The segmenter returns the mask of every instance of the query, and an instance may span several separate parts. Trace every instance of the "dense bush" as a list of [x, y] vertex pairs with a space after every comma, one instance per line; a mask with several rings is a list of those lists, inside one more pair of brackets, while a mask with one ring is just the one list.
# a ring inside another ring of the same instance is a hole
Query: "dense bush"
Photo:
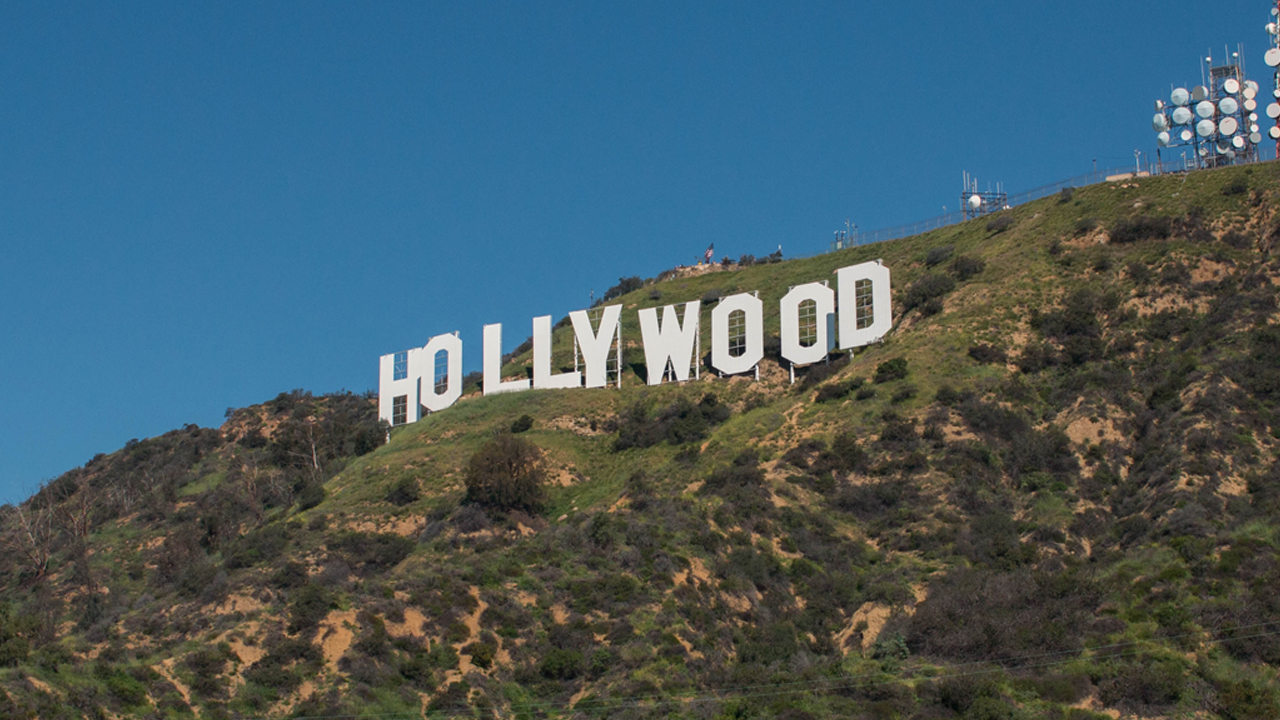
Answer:
[[328, 614], [329, 610], [336, 606], [336, 600], [327, 589], [317, 583], [307, 583], [292, 595], [289, 607], [289, 632], [296, 633], [313, 628]]
[[928, 598], [919, 605], [915, 614], [901, 620], [909, 646], [914, 654], [957, 661], [992, 661], [1021, 655], [1080, 650], [1083, 646], [1083, 637], [1100, 595], [1095, 583], [1081, 571], [1068, 569], [1057, 572], [1036, 572], [1025, 570], [1006, 572], [957, 568], [931, 583]]
[[389, 533], [368, 533], [347, 531], [332, 537], [326, 543], [329, 550], [340, 553], [351, 567], [361, 574], [367, 574], [387, 570], [403, 561], [413, 549], [414, 543], [413, 539]]
[[908, 361], [904, 358], [894, 358], [878, 364], [873, 379], [875, 383], [880, 384], [896, 380], [903, 379], [908, 376]]
[[981, 259], [966, 255], [962, 255], [955, 258], [950, 267], [951, 272], [962, 282], [980, 274], [985, 270], [985, 262]]
[[1154, 239], [1162, 240], [1170, 237], [1172, 229], [1172, 220], [1168, 217], [1155, 217], [1144, 215], [1117, 221], [1111, 230], [1110, 239], [1112, 243], [1122, 244]]
[[925, 262], [927, 266], [932, 267], [942, 263], [952, 256], [954, 249], [950, 244], [946, 246], [941, 246], [930, 249], [926, 255]]
[[1002, 214], [991, 220], [986, 227], [987, 231], [992, 233], [997, 234], [1006, 230], [1014, 224], [1013, 216]]
[[920, 307], [926, 315], [935, 314], [941, 310], [941, 297], [955, 289], [956, 281], [949, 275], [935, 272], [925, 274], [918, 278], [907, 288], [902, 302], [904, 312]]
[[532, 428], [534, 421], [531, 415], [525, 414], [514, 420], [510, 428], [510, 432], [513, 434], [519, 434], [527, 431]]
[[0, 603], [0, 667], [14, 666], [26, 659], [31, 645], [29, 638], [35, 635], [39, 627], [39, 620], [34, 616], [17, 614], [8, 603]]
[[721, 403], [714, 394], [706, 394], [696, 405], [683, 396], [673, 403], [651, 415], [644, 402], [638, 402], [623, 412], [619, 421], [618, 436], [613, 445], [615, 452], [635, 447], [644, 449], [665, 441], [676, 445], [703, 439], [711, 427], [722, 423], [730, 417], [731, 412], [728, 406]]
[[532, 513], [540, 512], [545, 501], [545, 480], [546, 472], [542, 451], [531, 442], [508, 434], [501, 434], [480, 447], [471, 457], [465, 476], [466, 494], [464, 501], [502, 512], [520, 510]]
[[644, 280], [637, 276], [620, 277], [618, 284], [608, 289], [600, 299], [600, 303], [607, 302], [639, 289], [645, 284]]
[[1246, 178], [1242, 176], [1238, 176], [1225, 184], [1220, 193], [1225, 196], [1231, 196], [1246, 193], [1248, 190], [1248, 182]]
[[252, 566], [260, 562], [272, 560], [279, 556], [288, 542], [288, 530], [284, 523], [278, 522], [246, 533], [231, 545], [226, 562], [226, 567], [232, 569]]
[[404, 506], [412, 503], [416, 501], [420, 498], [420, 492], [418, 483], [416, 479], [411, 477], [404, 477], [399, 480], [387, 493], [383, 498], [388, 502], [397, 506]]
[[996, 346], [984, 343], [977, 343], [968, 349], [968, 356], [980, 364], [1005, 364], [1007, 361], [1007, 355], [1005, 350]]

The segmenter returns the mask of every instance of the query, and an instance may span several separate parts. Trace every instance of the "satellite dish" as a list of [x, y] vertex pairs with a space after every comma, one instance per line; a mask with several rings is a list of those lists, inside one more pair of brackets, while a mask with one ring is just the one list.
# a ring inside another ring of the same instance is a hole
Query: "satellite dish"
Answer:
[[1246, 90], [1252, 90], [1256, 94], [1259, 89], [1258, 83], [1252, 80], [1246, 80], [1244, 84]]
[[1191, 100], [1198, 103], [1205, 100], [1209, 97], [1209, 90], [1204, 86], [1197, 86], [1191, 90]]
[[1271, 48], [1264, 54], [1264, 61], [1268, 67], [1273, 67], [1280, 66], [1280, 48]]
[[1211, 120], [1206, 119], [1200, 121], [1196, 126], [1197, 133], [1202, 137], [1210, 137], [1216, 132], [1216, 124]]
[[1223, 82], [1222, 89], [1228, 94], [1235, 95], [1240, 89], [1240, 83], [1234, 78], [1228, 78]]
[[1197, 103], [1195, 107], [1195, 111], [1197, 115], [1204, 119], [1208, 119], [1213, 117], [1216, 109], [1213, 103], [1206, 100]]
[[1230, 136], [1235, 134], [1239, 128], [1237, 120], [1232, 117], [1226, 117], [1221, 119], [1219, 126], [1219, 131], [1222, 136]]
[[1280, 118], [1280, 103], [1272, 103], [1267, 106], [1266, 111], [1267, 116], [1272, 119]]
[[1243, 91], [1242, 95], [1248, 100], [1254, 99], [1258, 93], [1256, 87], [1246, 86]]
[[1223, 143], [1219, 143], [1216, 145], [1216, 149], [1219, 154], [1227, 154], [1230, 150], [1229, 144]]
[[1208, 148], [1204, 147], [1202, 147], [1198, 149], [1198, 154], [1203, 157], [1208, 155]]
[[1173, 90], [1171, 94], [1171, 101], [1176, 106], [1183, 106], [1187, 105], [1190, 99], [1190, 93], [1184, 88], [1180, 87]]
[[1223, 115], [1235, 115], [1239, 108], [1237, 101], [1233, 98], [1228, 97], [1219, 101], [1218, 107]]
[[1258, 132], [1256, 131], [1250, 134], [1249, 139], [1252, 144], [1257, 145], [1261, 143], [1264, 137]]
[[1185, 129], [1180, 132], [1180, 137], [1183, 142], [1188, 142], [1192, 140], [1193, 134], [1190, 129]]
[[1255, 122], [1258, 120], [1258, 116], [1256, 112], [1253, 112], [1249, 114], [1248, 118], [1251, 122]]
[[1177, 125], [1187, 125], [1192, 121], [1193, 115], [1190, 109], [1186, 107], [1177, 107], [1173, 110], [1172, 117], [1173, 123]]
[[1280, 126], [1274, 126], [1268, 129], [1268, 134], [1270, 138], [1280, 140]]
[[1157, 142], [1160, 147], [1167, 147], [1171, 140], [1170, 133], [1166, 131], [1158, 133], [1157, 138]]
[[1245, 138], [1241, 136], [1237, 136], [1232, 139], [1231, 143], [1234, 148], [1239, 149], [1243, 149], [1245, 146]]
[[1259, 127], [1256, 123], [1252, 123], [1249, 127], [1249, 129], [1251, 133], [1255, 133], [1259, 132], [1260, 128]]
[[1257, 110], [1257, 101], [1251, 98], [1248, 98], [1244, 101], [1243, 106], [1246, 111], [1251, 113]]
[[1227, 149], [1224, 154], [1230, 159], [1234, 160], [1236, 156], [1235, 150]]
[[1168, 118], [1162, 113], [1158, 113], [1153, 116], [1152, 124], [1153, 128], [1156, 132], [1167, 130], [1169, 126]]
[[1155, 110], [1160, 111], [1164, 109], [1166, 104], [1161, 100], [1156, 100], [1154, 104]]
[[982, 199], [979, 195], [975, 194], [968, 199], [968, 203], [971, 209], [975, 210], [979, 209], [982, 205]]

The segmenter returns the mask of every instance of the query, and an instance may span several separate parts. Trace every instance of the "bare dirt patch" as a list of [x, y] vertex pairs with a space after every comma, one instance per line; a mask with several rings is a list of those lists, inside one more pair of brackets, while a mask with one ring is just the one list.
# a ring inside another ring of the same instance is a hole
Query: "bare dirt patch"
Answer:
[[700, 558], [694, 557], [689, 559], [690, 565], [689, 569], [676, 572], [673, 577], [673, 582], [677, 585], [681, 585], [691, 583], [696, 580], [699, 583], [707, 583], [710, 579], [710, 574], [703, 561]]
[[561, 603], [557, 603], [550, 608], [554, 622], [558, 624], [563, 624], [567, 622], [569, 615], [567, 608]]
[[591, 421], [585, 419], [579, 416], [566, 415], [558, 417], [545, 421], [545, 425], [548, 429], [569, 431], [582, 436], [595, 436], [605, 434], [599, 429], [600, 424], [596, 422], [596, 428], [591, 428]]
[[425, 615], [417, 609], [410, 607], [403, 611], [404, 621], [397, 623], [384, 619], [384, 624], [388, 635], [395, 638], [414, 637], [423, 635], [423, 631], [426, 621]]
[[214, 612], [219, 615], [229, 614], [235, 612], [246, 613], [261, 610], [266, 606], [263, 603], [254, 597], [244, 594], [231, 594], [223, 602], [215, 607]]
[[848, 641], [854, 634], [861, 623], [866, 622], [866, 627], [862, 632], [860, 648], [864, 651], [872, 645], [878, 637], [890, 615], [891, 610], [890, 606], [872, 602], [866, 602], [852, 615], [847, 626], [836, 635], [834, 639], [838, 648], [845, 649]]
[[374, 519], [366, 519], [353, 521], [347, 524], [347, 528], [353, 531], [365, 533], [390, 533], [405, 537], [412, 537], [419, 534], [425, 524], [425, 516], [411, 516], [401, 518], [393, 517]]
[[340, 611], [335, 610], [330, 612], [328, 616], [320, 623], [320, 630], [317, 636], [326, 665], [330, 671], [336, 673], [338, 661], [350, 646], [354, 638], [356, 627], [356, 610]]

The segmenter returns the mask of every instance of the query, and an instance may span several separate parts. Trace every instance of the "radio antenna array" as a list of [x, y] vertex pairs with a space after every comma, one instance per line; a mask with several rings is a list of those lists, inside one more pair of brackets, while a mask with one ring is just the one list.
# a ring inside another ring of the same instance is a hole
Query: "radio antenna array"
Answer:
[[[1191, 88], [1175, 87], [1166, 102], [1157, 99], [1152, 124], [1159, 148], [1184, 147], [1191, 148], [1193, 167], [1204, 168], [1251, 162], [1258, 160], [1258, 146], [1263, 140], [1258, 110], [1263, 99], [1259, 83], [1246, 79], [1240, 45], [1235, 52], [1224, 51], [1226, 60], [1216, 66], [1211, 55], [1205, 57], [1201, 67], [1203, 84]], [[1272, 139], [1280, 139], [1280, 104], [1273, 102], [1266, 107], [1265, 113], [1279, 123], [1268, 131]], [[1267, 51], [1266, 62], [1270, 67], [1280, 66], [1280, 46]], [[1275, 98], [1280, 100], [1280, 74], [1278, 74]], [[1267, 26], [1274, 40], [1276, 27], [1274, 22]]]
[[985, 191], [979, 190], [977, 180], [964, 171], [963, 176], [964, 189], [960, 197], [961, 206], [966, 219], [971, 219], [1009, 208], [1006, 195], [1001, 184], [997, 183], [994, 192], [990, 187]]
[[1275, 5], [1270, 12], [1272, 17], [1266, 26], [1269, 39], [1269, 45], [1264, 57], [1265, 64], [1273, 70], [1273, 84], [1271, 102], [1267, 103], [1266, 114], [1274, 123], [1267, 131], [1269, 137], [1276, 141], [1277, 154], [1280, 158], [1280, 0], [1276, 0]]

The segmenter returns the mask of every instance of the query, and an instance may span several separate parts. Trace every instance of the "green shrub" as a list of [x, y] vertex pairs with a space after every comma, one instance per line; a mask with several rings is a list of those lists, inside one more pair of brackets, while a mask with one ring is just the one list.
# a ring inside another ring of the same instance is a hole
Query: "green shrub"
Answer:
[[146, 690], [139, 681], [127, 673], [118, 670], [104, 677], [105, 688], [127, 707], [143, 705], [147, 703], [147, 697]]
[[925, 274], [916, 279], [907, 289], [903, 298], [903, 312], [918, 308], [922, 308], [932, 301], [936, 300], [940, 302], [940, 298], [955, 289], [956, 281], [949, 275], [935, 272]]
[[293, 595], [289, 608], [289, 632], [296, 633], [313, 628], [326, 617], [329, 611], [337, 605], [335, 599], [327, 589], [317, 583], [307, 583]]
[[908, 361], [904, 358], [894, 358], [878, 364], [872, 381], [877, 384], [881, 384], [892, 381], [906, 378], [908, 374]]
[[540, 673], [546, 678], [556, 680], [571, 680], [579, 676], [582, 672], [584, 663], [582, 653], [576, 650], [556, 648], [549, 651], [544, 657], [539, 669]]
[[495, 645], [491, 643], [479, 642], [474, 642], [462, 648], [462, 652], [471, 656], [472, 663], [477, 667], [483, 670], [490, 668], [494, 659], [497, 649]]
[[979, 258], [965, 255], [960, 255], [952, 263], [950, 269], [952, 273], [961, 281], [965, 281], [982, 273], [985, 269], [985, 261]]
[[546, 472], [542, 451], [533, 443], [509, 434], [502, 434], [487, 442], [472, 455], [465, 474], [466, 495], [463, 501], [502, 512], [517, 510], [533, 513], [539, 513], [544, 505]]
[[1124, 244], [1154, 239], [1161, 240], [1169, 238], [1172, 231], [1172, 220], [1168, 217], [1155, 217], [1143, 215], [1117, 221], [1111, 230], [1110, 237], [1111, 242], [1117, 244]]
[[1221, 194], [1225, 196], [1231, 196], [1246, 193], [1248, 190], [1248, 182], [1246, 178], [1242, 176], [1238, 176], [1225, 184], [1221, 190]]
[[665, 441], [672, 444], [680, 444], [700, 440], [705, 437], [710, 428], [722, 423], [730, 417], [731, 412], [728, 406], [720, 403], [716, 395], [707, 393], [696, 405], [683, 396], [651, 416], [644, 402], [638, 402], [621, 413], [618, 430], [618, 435], [613, 444], [613, 451], [651, 447]]
[[326, 492], [322, 484], [318, 482], [309, 482], [303, 486], [296, 496], [296, 504], [299, 511], [303, 511], [308, 510], [317, 506], [325, 500]]
[[288, 530], [284, 523], [275, 523], [248, 532], [233, 543], [226, 561], [226, 567], [232, 569], [250, 567], [260, 562], [273, 560], [282, 553], [288, 542]]
[[394, 505], [402, 507], [417, 501], [420, 497], [420, 492], [418, 483], [416, 479], [411, 477], [404, 477], [397, 482], [388, 492], [384, 497], [386, 501]]
[[950, 245], [931, 248], [926, 255], [925, 263], [929, 267], [933, 267], [942, 263], [952, 256], [954, 248]]
[[387, 570], [403, 561], [413, 549], [415, 544], [412, 539], [389, 533], [376, 533], [344, 532], [328, 540], [326, 544], [329, 549], [342, 554], [348, 563], [362, 575]]
[[527, 431], [532, 428], [534, 421], [531, 415], [525, 414], [514, 420], [510, 428], [510, 432], [513, 434], [519, 434]]
[[992, 233], [997, 234], [1006, 230], [1014, 224], [1014, 218], [1009, 215], [1002, 214], [990, 221], [986, 227], [987, 231]]

